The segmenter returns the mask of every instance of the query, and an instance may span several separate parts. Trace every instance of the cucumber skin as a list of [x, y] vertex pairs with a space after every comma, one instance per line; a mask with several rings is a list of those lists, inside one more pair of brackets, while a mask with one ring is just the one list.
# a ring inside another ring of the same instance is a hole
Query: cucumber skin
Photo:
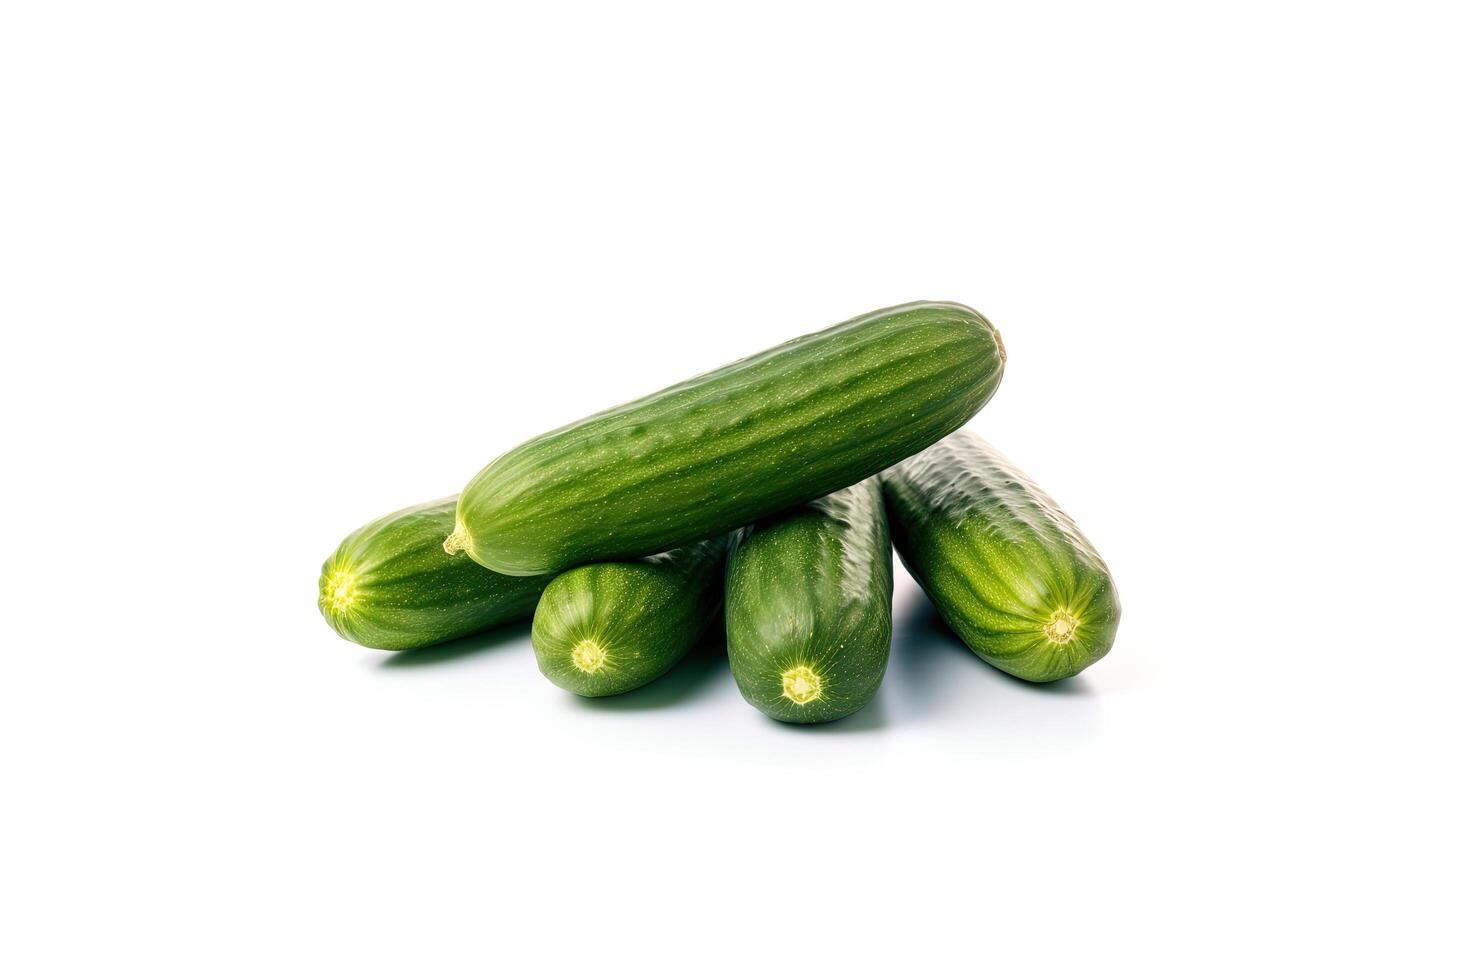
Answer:
[[[585, 697], [600, 697], [632, 691], [666, 673], [693, 648], [707, 627], [716, 619], [723, 599], [723, 569], [730, 535], [723, 535], [669, 552], [632, 561], [599, 563], [577, 567], [554, 577], [537, 604], [532, 627], [532, 643], [541, 672], [558, 687]], [[595, 641], [606, 659], [591, 671], [577, 667], [573, 655], [582, 641]]]
[[449, 497], [392, 513], [349, 534], [323, 565], [319, 582], [318, 607], [325, 619], [340, 636], [367, 647], [397, 651], [430, 645], [531, 616], [548, 576], [530, 578], [506, 576], [486, 569], [463, 556], [449, 556], [442, 547], [443, 537], [452, 531], [457, 497]]
[[455, 536], [445, 549], [465, 549], [475, 561], [504, 574], [529, 575], [562, 570], [582, 563], [638, 557], [693, 542], [851, 485], [917, 452], [963, 424], [988, 401], [1001, 379], [1005, 357], [999, 335], [981, 314], [955, 303], [916, 303], [880, 310], [804, 337], [530, 440], [493, 461], [468, 484], [461, 497]]
[[[726, 629], [731, 670], [744, 699], [774, 720], [798, 723], [825, 722], [844, 717], [867, 705], [877, 691], [887, 667], [892, 633], [893, 557], [878, 479], [871, 479], [757, 523], [732, 549], [726, 572]], [[783, 673], [804, 668], [821, 679], [821, 696], [804, 704], [787, 695]]]
[[[1046, 682], [1073, 676], [1103, 657], [1113, 645], [1121, 612], [1117, 590], [1106, 564], [1072, 521], [1046, 493], [992, 447], [973, 433], [961, 431], [885, 472], [881, 477], [895, 544], [902, 561], [933, 602], [943, 620], [983, 661], [1027, 681]], [[1077, 621], [1066, 642], [1057, 643], [1045, 629], [1060, 609]]]

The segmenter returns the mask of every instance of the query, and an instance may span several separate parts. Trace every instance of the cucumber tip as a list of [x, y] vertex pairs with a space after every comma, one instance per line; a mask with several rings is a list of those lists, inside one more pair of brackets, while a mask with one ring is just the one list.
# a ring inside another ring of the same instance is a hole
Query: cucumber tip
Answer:
[[1045, 635], [1053, 644], [1061, 645], [1071, 642], [1075, 637], [1080, 622], [1073, 614], [1065, 610], [1057, 610], [1042, 628]]
[[358, 596], [357, 575], [349, 569], [341, 568], [331, 572], [323, 587], [321, 596], [323, 604], [337, 614], [345, 614], [350, 608]]
[[571, 652], [571, 659], [573, 666], [583, 673], [592, 674], [601, 670], [607, 663], [607, 652], [597, 641], [590, 639], [583, 639], [577, 643]]
[[821, 676], [807, 666], [799, 665], [783, 672], [781, 676], [783, 696], [797, 705], [804, 705], [821, 698], [823, 687]]
[[467, 549], [470, 543], [469, 533], [463, 522], [457, 519], [453, 531], [443, 542], [444, 551], [450, 555], [456, 555]]

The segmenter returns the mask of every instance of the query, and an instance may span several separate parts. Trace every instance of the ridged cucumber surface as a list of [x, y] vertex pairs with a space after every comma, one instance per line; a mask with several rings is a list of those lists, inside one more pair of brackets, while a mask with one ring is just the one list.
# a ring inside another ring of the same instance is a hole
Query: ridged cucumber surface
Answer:
[[1046, 493], [980, 437], [963, 430], [883, 473], [882, 480], [895, 545], [907, 568], [929, 596], [943, 619], [982, 660], [1028, 681], [1046, 682], [1073, 676], [1103, 657], [1113, 645], [1120, 617], [1119, 597], [1107, 565], [1073, 522]]
[[578, 695], [593, 697], [619, 694], [644, 685], [668, 671], [691, 650], [718, 613], [723, 598], [723, 568], [730, 535], [723, 534], [709, 540], [643, 559], [583, 565], [556, 576], [542, 595], [533, 618], [532, 642], [541, 672], [555, 684]]
[[892, 630], [891, 606], [893, 579], [890, 541], [879, 482], [874, 478], [758, 522], [731, 550], [726, 575], [726, 629], [730, 668], [745, 699], [770, 717], [787, 722], [823, 722], [842, 718], [867, 705], [879, 687], [888, 661]]
[[880, 310], [796, 340], [531, 440], [496, 459], [469, 483], [460, 498], [457, 527], [444, 544], [447, 551], [465, 550], [476, 562], [506, 574], [531, 576], [589, 562], [631, 558], [694, 542], [851, 485], [928, 446], [969, 419], [988, 401], [1001, 379], [1005, 357], [999, 334], [981, 314], [959, 304], [922, 302]]
[[345, 639], [376, 649], [403, 650], [434, 644], [530, 616], [549, 577], [511, 577], [491, 571], [462, 556], [446, 555], [441, 543], [454, 526], [457, 497], [450, 497], [392, 513], [349, 534], [323, 565], [319, 581], [318, 607], [329, 624]]

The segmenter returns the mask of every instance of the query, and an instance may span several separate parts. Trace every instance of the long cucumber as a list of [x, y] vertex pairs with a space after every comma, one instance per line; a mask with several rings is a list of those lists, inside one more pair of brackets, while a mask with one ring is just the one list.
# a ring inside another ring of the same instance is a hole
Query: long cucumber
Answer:
[[1005, 357], [999, 334], [981, 314], [959, 304], [922, 302], [880, 310], [804, 337], [539, 437], [501, 455], [470, 481], [460, 498], [455, 529], [443, 546], [504, 574], [533, 576], [591, 562], [634, 558], [694, 542], [851, 485], [917, 452], [962, 425], [988, 401], [1001, 379]]

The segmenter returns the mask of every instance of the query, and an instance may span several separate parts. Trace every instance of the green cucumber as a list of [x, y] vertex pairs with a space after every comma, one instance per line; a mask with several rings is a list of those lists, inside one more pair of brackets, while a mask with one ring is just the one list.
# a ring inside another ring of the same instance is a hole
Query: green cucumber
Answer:
[[455, 496], [392, 513], [349, 534], [323, 565], [319, 581], [318, 607], [329, 624], [345, 639], [376, 649], [405, 650], [441, 642], [530, 616], [549, 576], [531, 578], [500, 575], [464, 557], [447, 555], [441, 543], [455, 523]]
[[887, 666], [892, 630], [891, 602], [893, 587], [892, 554], [879, 481], [871, 479], [757, 523], [731, 550], [726, 575], [726, 630], [731, 670], [745, 699], [768, 716], [785, 722], [823, 722], [845, 717], [866, 705], [877, 691]]
[[1005, 356], [999, 335], [982, 315], [959, 304], [922, 302], [877, 311], [794, 341], [533, 439], [495, 459], [472, 480], [461, 495], [454, 532], [443, 545], [452, 554], [464, 549], [475, 561], [504, 574], [533, 575], [595, 561], [634, 558], [702, 539], [851, 485], [928, 446], [964, 423], [987, 402], [1001, 379]]
[[722, 536], [640, 560], [583, 565], [554, 577], [537, 604], [532, 627], [532, 643], [541, 672], [555, 684], [580, 696], [597, 697], [622, 693], [644, 685], [668, 671], [691, 650], [718, 613], [723, 598], [723, 568], [729, 535]]
[[1073, 676], [1103, 657], [1113, 644], [1120, 616], [1119, 598], [1108, 567], [1073, 522], [1034, 482], [979, 437], [963, 430], [885, 472], [881, 477], [895, 544], [903, 562], [933, 602], [943, 620], [982, 660], [1027, 681], [1044, 682]]

